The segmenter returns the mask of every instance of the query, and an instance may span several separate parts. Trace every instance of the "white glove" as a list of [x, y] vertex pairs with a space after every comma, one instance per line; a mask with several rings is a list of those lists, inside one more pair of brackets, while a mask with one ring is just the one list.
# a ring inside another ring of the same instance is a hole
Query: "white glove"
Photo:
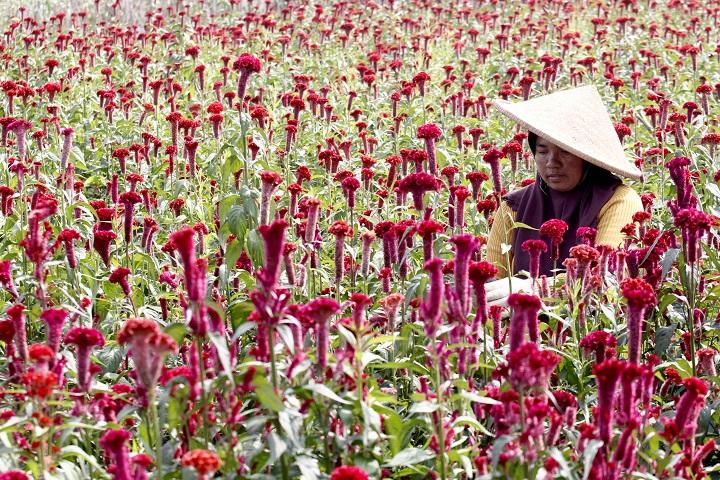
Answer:
[[[496, 305], [506, 307], [509, 295], [512, 293], [532, 293], [532, 278], [509, 277], [485, 283], [487, 305], [490, 307]], [[512, 281], [512, 292], [509, 285]]]

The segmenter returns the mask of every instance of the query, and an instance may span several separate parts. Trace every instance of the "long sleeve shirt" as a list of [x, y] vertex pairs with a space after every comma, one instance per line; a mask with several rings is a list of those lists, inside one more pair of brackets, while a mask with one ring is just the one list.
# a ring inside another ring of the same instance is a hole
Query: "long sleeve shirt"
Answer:
[[[632, 222], [633, 215], [637, 212], [643, 210], [642, 202], [638, 194], [631, 188], [623, 184], [616, 189], [613, 195], [601, 209], [598, 215], [596, 245], [607, 245], [615, 248], [621, 245], [625, 239], [621, 229], [626, 225]], [[513, 252], [509, 251], [505, 255], [502, 251], [502, 244], [512, 245], [513, 227], [517, 212], [513, 211], [506, 202], [502, 201], [494, 216], [487, 244], [487, 255], [488, 261], [494, 264], [499, 270], [497, 278], [502, 278], [508, 275], [508, 265], [513, 266]]]

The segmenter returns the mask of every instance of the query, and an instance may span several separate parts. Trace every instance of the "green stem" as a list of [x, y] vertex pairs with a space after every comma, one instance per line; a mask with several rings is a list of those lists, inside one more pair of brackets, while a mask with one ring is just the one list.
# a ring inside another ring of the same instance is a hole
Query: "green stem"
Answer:
[[440, 474], [441, 480], [447, 480], [447, 470], [445, 454], [445, 435], [443, 422], [442, 401], [440, 365], [440, 361], [439, 356], [436, 355], [435, 362], [435, 378], [437, 397], [437, 401], [440, 407], [438, 410], [438, 421], [436, 427], [440, 453]]
[[154, 445], [156, 459], [156, 469], [157, 467], [156, 475], [159, 480], [162, 479], [162, 467], [163, 463], [162, 454], [162, 438], [159, 415], [157, 405], [155, 391], [153, 387], [148, 393], [149, 411], [153, 429]]
[[208, 404], [205, 389], [205, 377], [206, 379], [203, 357], [202, 340], [200, 336], [195, 336], [198, 357], [199, 371], [200, 369], [201, 397], [201, 406], [203, 422], [203, 437], [206, 446], [209, 445], [209, 421], [207, 409]]

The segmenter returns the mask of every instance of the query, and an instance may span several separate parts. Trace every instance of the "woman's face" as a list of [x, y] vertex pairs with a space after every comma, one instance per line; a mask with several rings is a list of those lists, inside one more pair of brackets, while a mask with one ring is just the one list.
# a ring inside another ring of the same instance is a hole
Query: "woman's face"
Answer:
[[553, 189], [560, 192], [570, 191], [578, 185], [582, 178], [584, 170], [584, 160], [566, 151], [546, 140], [538, 136], [534, 156], [538, 172], [543, 180]]

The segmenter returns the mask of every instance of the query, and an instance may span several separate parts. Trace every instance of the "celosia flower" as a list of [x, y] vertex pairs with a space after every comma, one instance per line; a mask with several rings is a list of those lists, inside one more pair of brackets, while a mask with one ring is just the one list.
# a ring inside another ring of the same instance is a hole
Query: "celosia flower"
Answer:
[[504, 157], [503, 151], [495, 148], [490, 148], [483, 156], [483, 160], [490, 165], [491, 168], [493, 184], [495, 193], [499, 195], [502, 190], [502, 184], [500, 170], [500, 159]]
[[403, 192], [412, 194], [415, 209], [419, 212], [424, 212], [424, 206], [423, 197], [426, 192], [438, 190], [440, 184], [436, 177], [426, 172], [417, 172], [409, 175], [401, 179], [398, 183], [398, 188]]
[[595, 422], [599, 429], [599, 434], [600, 438], [606, 445], [610, 444], [615, 397], [615, 393], [618, 381], [625, 367], [624, 362], [618, 360], [610, 359], [598, 364], [593, 367], [593, 374], [595, 375], [598, 388], [598, 395], [597, 418]]
[[21, 471], [17, 470], [9, 470], [0, 474], [0, 480], [31, 480], [29, 476]]
[[676, 414], [674, 420], [666, 419], [662, 419], [665, 429], [662, 435], [667, 439], [672, 440], [678, 437], [682, 439], [689, 439], [694, 437], [697, 426], [698, 417], [705, 402], [705, 397], [708, 392], [708, 385], [701, 379], [694, 377], [690, 377], [683, 381], [685, 392], [677, 403], [675, 409]]
[[113, 480], [132, 480], [132, 476], [129, 458], [129, 452], [126, 443], [131, 437], [130, 433], [122, 429], [117, 430], [107, 430], [100, 439], [100, 445], [111, 459], [114, 467]]
[[537, 239], [530, 239], [522, 242], [521, 248], [528, 253], [530, 257], [529, 270], [530, 275], [533, 280], [537, 279], [539, 275], [540, 255], [548, 250], [547, 244], [543, 240]]
[[106, 266], [110, 266], [110, 248], [113, 241], [117, 238], [117, 234], [111, 231], [98, 229], [96, 225], [93, 229], [93, 247], [98, 253]]
[[539, 230], [540, 234], [549, 237], [551, 241], [551, 257], [555, 260], [559, 259], [560, 255], [560, 245], [562, 244], [564, 235], [568, 229], [567, 223], [562, 220], [556, 219], [551, 219], [542, 224]]
[[132, 191], [124, 192], [119, 196], [120, 203], [124, 204], [124, 234], [125, 242], [129, 244], [132, 242], [132, 230], [134, 219], [134, 205], [142, 202], [142, 198], [139, 193]]
[[430, 172], [433, 176], [437, 176], [437, 165], [435, 149], [435, 142], [442, 134], [441, 129], [436, 125], [432, 123], [426, 124], [419, 127], [417, 131], [417, 137], [424, 140], [429, 162], [429, 168]]
[[480, 324], [485, 325], [488, 318], [485, 284], [496, 276], [498, 272], [498, 268], [489, 262], [483, 261], [479, 262], [471, 262], [469, 269], [469, 279], [472, 284], [476, 296], [477, 312], [473, 326], [473, 332], [477, 333]]
[[344, 274], [344, 252], [345, 238], [353, 236], [353, 230], [343, 221], [336, 221], [328, 229], [329, 233], [335, 236], [335, 251], [334, 255], [335, 271], [335, 283], [337, 287], [339, 285]]
[[317, 337], [317, 359], [320, 372], [324, 372], [327, 365], [327, 358], [329, 346], [329, 319], [340, 310], [340, 306], [334, 299], [323, 297], [314, 299], [310, 302], [302, 309], [302, 313], [313, 323]]
[[260, 72], [262, 68], [262, 64], [258, 58], [250, 54], [244, 53], [237, 58], [233, 64], [233, 69], [239, 73], [237, 88], [237, 98], [241, 105], [244, 99], [248, 80], [251, 74]]
[[58, 352], [62, 337], [62, 330], [65, 322], [69, 314], [64, 310], [56, 308], [44, 310], [40, 315], [40, 319], [44, 321], [47, 325], [47, 345], [56, 353]]
[[510, 321], [510, 352], [514, 351], [524, 343], [525, 329], [527, 328], [531, 342], [536, 342], [538, 336], [537, 315], [542, 306], [541, 300], [537, 296], [520, 293], [513, 293], [508, 298], [508, 305], [512, 310], [512, 315]]
[[694, 263], [698, 260], [701, 250], [700, 241], [704, 235], [710, 231], [710, 228], [716, 224], [715, 218], [701, 211], [694, 208], [684, 208], [674, 213], [674, 222], [675, 226], [681, 229], [682, 239], [686, 254], [686, 261], [690, 263]]
[[654, 306], [657, 302], [654, 290], [652, 286], [644, 280], [637, 278], [627, 278], [621, 284], [621, 290], [628, 303], [627, 325], [628, 331], [628, 344], [629, 352], [628, 357], [630, 362], [638, 364], [640, 360], [640, 354], [642, 338], [642, 323], [646, 309]]
[[221, 467], [222, 463], [218, 455], [211, 451], [203, 449], [193, 449], [184, 454], [181, 460], [181, 464], [186, 467], [192, 467], [197, 472], [199, 480], [205, 480], [210, 478], [211, 474], [217, 471]]
[[102, 347], [105, 343], [104, 337], [97, 329], [89, 327], [74, 327], [65, 335], [64, 344], [73, 344], [76, 346], [77, 378], [78, 385], [83, 392], [88, 392], [90, 388], [92, 376], [90, 370], [90, 355], [93, 348], [98, 347]]
[[263, 268], [256, 274], [265, 291], [270, 291], [275, 288], [279, 274], [280, 268], [285, 242], [285, 232], [288, 225], [285, 220], [274, 220], [270, 225], [260, 225], [259, 230], [264, 242], [265, 252]]
[[369, 480], [368, 474], [362, 468], [354, 466], [350, 466], [342, 465], [344, 466], [336, 467], [331, 473], [330, 480]]
[[699, 360], [698, 365], [698, 373], [713, 377], [717, 375], [715, 361], [718, 353], [714, 348], [705, 347], [697, 351], [697, 355]]
[[423, 255], [425, 263], [433, 257], [433, 247], [435, 235], [444, 231], [445, 227], [443, 224], [430, 219], [425, 219], [417, 225], [417, 233], [421, 236], [423, 243]]
[[261, 190], [260, 213], [259, 225], [263, 225], [267, 224], [271, 198], [276, 187], [282, 183], [282, 178], [278, 173], [270, 171], [263, 171], [259, 173], [261, 180]]
[[67, 228], [62, 230], [58, 236], [58, 241], [63, 243], [69, 267], [73, 269], [77, 267], [77, 259], [76, 259], [73, 241], [81, 238], [80, 233], [76, 230]]
[[547, 388], [550, 377], [553, 371], [560, 361], [560, 356], [548, 350], [540, 350], [534, 342], [527, 342], [507, 354], [507, 360], [510, 371], [509, 380], [515, 390], [520, 391], [527, 391], [533, 389], [544, 390]]
[[160, 331], [157, 323], [149, 319], [141, 318], [131, 318], [125, 322], [117, 337], [117, 342], [122, 345], [129, 344], [137, 375], [137, 380], [146, 392], [154, 389], [160, 374], [164, 359], [167, 354], [176, 351], [177, 346], [172, 337]]
[[450, 237], [450, 242], [455, 245], [454, 271], [455, 289], [464, 316], [469, 310], [469, 287], [468, 283], [469, 263], [472, 257], [479, 245], [478, 239], [472, 234], [461, 234]]
[[21, 379], [22, 383], [26, 388], [28, 396], [42, 400], [46, 399], [51, 395], [58, 384], [58, 376], [55, 372], [49, 371], [35, 370], [23, 374]]
[[580, 342], [580, 347], [586, 352], [591, 352], [595, 354], [595, 363], [602, 363], [606, 358], [606, 353], [608, 349], [614, 349], [617, 344], [617, 339], [610, 333], [601, 330], [588, 333]]
[[26, 361], [28, 356], [27, 347], [28, 349], [27, 341], [26, 320], [23, 312], [25, 309], [24, 305], [20, 304], [16, 304], [7, 309], [7, 315], [10, 317], [15, 333], [14, 337], [16, 350], [21, 360]]
[[108, 279], [111, 283], [115, 284], [119, 284], [124, 294], [129, 297], [131, 294], [131, 288], [129, 283], [128, 278], [131, 272], [130, 269], [123, 267], [118, 267], [112, 271]]
[[4, 260], [0, 262], [0, 282], [3, 286], [10, 294], [13, 300], [17, 299], [18, 293], [14, 284], [12, 273], [12, 264], [10, 260]]

